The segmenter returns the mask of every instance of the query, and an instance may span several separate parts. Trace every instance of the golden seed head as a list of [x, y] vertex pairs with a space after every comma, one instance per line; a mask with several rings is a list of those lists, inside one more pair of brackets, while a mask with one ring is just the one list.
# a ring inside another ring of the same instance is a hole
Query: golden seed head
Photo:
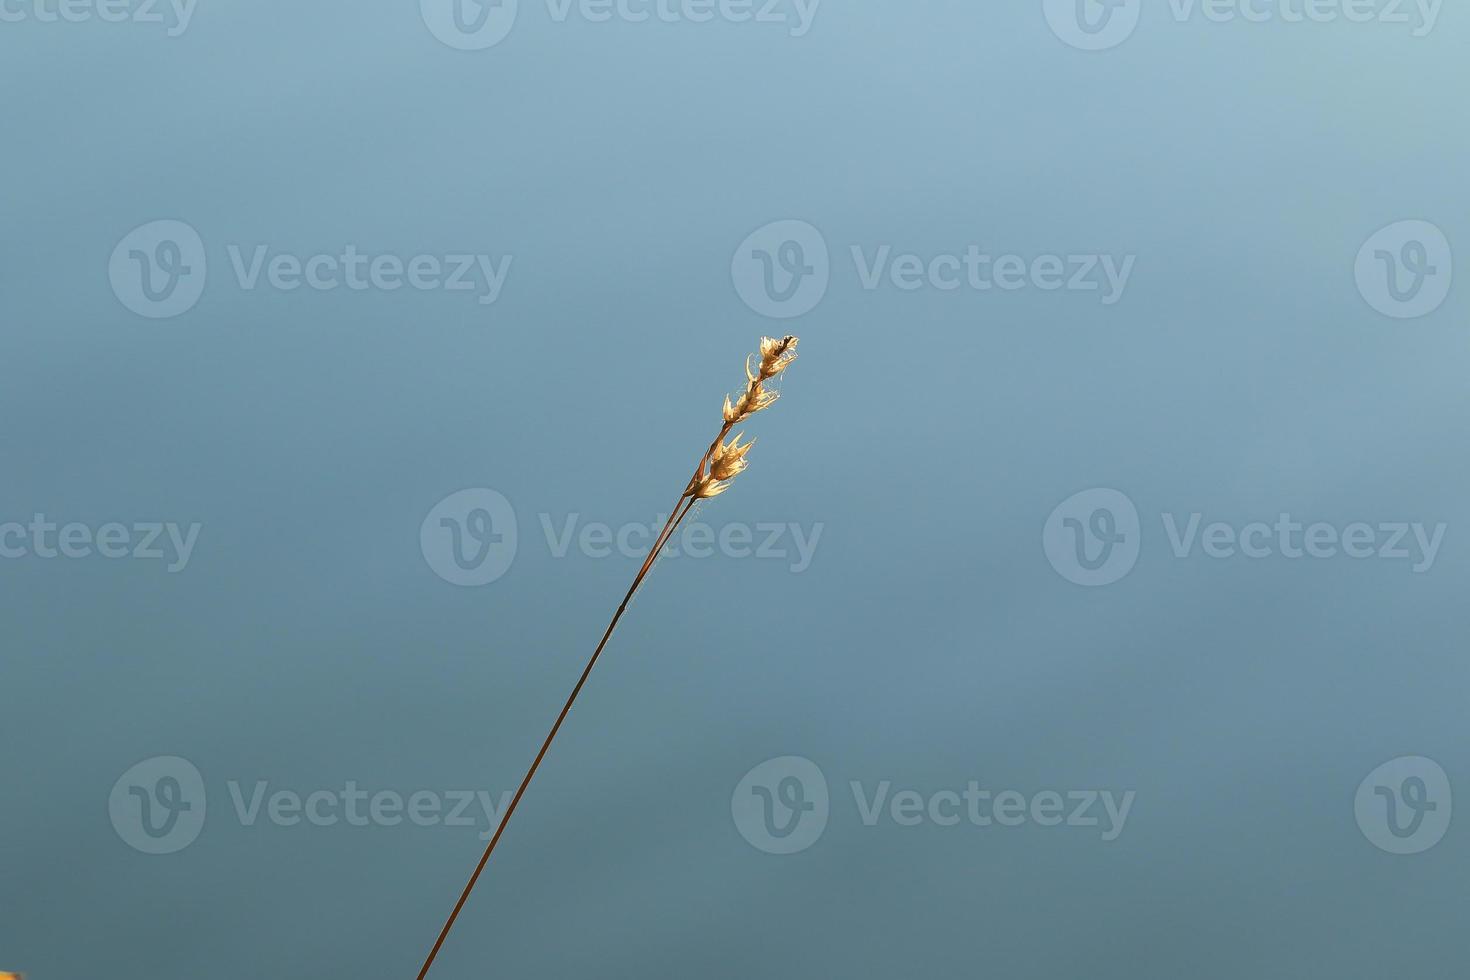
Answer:
[[726, 398], [723, 413], [725, 421], [732, 424], [740, 421], [755, 413], [763, 410], [775, 402], [779, 396], [778, 392], [765, 391], [757, 380], [732, 403], [728, 395]]
[[779, 339], [763, 337], [760, 342], [760, 355], [761, 359], [760, 376], [763, 379], [772, 377], [784, 371], [796, 357], [796, 348], [799, 342], [797, 337], [789, 335]]
[[753, 445], [753, 441], [741, 445], [742, 435], [737, 434], [730, 443], [718, 443], [710, 458], [710, 475], [717, 480], [729, 480], [741, 473], [749, 465], [745, 457]]
[[773, 404], [780, 397], [778, 392], [757, 388], [747, 393], [746, 399], [748, 412], [752, 414], [763, 410]]
[[780, 339], [761, 337], [758, 370], [752, 371], [751, 357], [747, 356], [745, 366], [747, 385], [745, 392], [734, 400], [727, 396], [723, 408], [723, 416], [726, 424], [734, 424], [768, 407], [778, 399], [778, 393], [764, 390], [763, 382], [782, 373], [795, 358], [798, 338], [789, 335]]
[[707, 499], [715, 497], [726, 491], [731, 485], [727, 482], [721, 481], [710, 475], [697, 480], [687, 494], [697, 499]]

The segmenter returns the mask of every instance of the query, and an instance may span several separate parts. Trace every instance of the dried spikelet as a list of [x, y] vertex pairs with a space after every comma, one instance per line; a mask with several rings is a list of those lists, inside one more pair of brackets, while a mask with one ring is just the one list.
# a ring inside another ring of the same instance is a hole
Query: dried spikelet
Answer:
[[694, 482], [688, 495], [696, 499], [707, 499], [715, 497], [725, 492], [730, 486], [729, 481], [721, 481], [712, 476], [706, 476]]
[[753, 441], [741, 445], [740, 441], [744, 434], [738, 434], [730, 443], [718, 441], [710, 459], [710, 473], [716, 480], [729, 480], [736, 476], [746, 468], [749, 462], [744, 458], [755, 442]]
[[781, 374], [796, 357], [798, 338], [789, 335], [780, 339], [761, 337], [759, 356], [760, 363], [758, 371], [751, 371], [751, 357], [747, 356], [745, 367], [747, 382], [746, 390], [734, 401], [727, 395], [723, 408], [723, 418], [728, 426], [742, 421], [751, 415], [767, 408], [778, 399], [780, 393], [765, 389], [764, 382]]
[[767, 379], [783, 372], [797, 356], [795, 352], [799, 341], [797, 337], [789, 335], [778, 340], [773, 338], [763, 337], [760, 342], [760, 355], [761, 359], [760, 378]]
[[727, 395], [722, 413], [726, 424], [734, 424], [744, 420], [753, 414], [767, 408], [779, 398], [779, 392], [765, 390], [762, 386], [760, 379], [756, 379], [733, 403]]

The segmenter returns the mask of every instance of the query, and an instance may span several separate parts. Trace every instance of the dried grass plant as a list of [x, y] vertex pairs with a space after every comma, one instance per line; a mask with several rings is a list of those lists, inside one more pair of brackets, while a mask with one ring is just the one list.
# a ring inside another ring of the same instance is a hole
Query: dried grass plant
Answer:
[[[727, 395], [723, 407], [723, 425], [703, 456], [638, 571], [509, 804], [505, 809], [495, 832], [441, 930], [418, 975], [418, 980], [424, 979], [489, 860], [508, 823], [629, 604], [653, 566], [659, 554], [692, 509], [701, 501], [725, 493], [734, 478], [746, 469], [751, 442], [742, 442], [743, 433], [730, 437], [733, 428], [774, 403], [779, 398], [771, 383], [780, 377], [796, 356], [797, 337], [787, 336], [779, 339], [762, 338], [758, 355], [747, 356], [745, 368], [747, 383], [742, 393], [733, 400]], [[758, 360], [758, 366], [752, 371], [752, 360]]]

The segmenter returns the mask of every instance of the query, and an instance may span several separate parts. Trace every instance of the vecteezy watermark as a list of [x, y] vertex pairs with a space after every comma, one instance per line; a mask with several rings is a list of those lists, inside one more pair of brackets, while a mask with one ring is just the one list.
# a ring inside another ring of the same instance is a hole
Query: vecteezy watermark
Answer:
[[739, 833], [754, 847], [769, 854], [792, 854], [810, 848], [825, 831], [830, 815], [830, 799], [827, 781], [821, 769], [809, 759], [796, 756], [785, 756], [768, 760], [751, 769], [737, 784], [731, 798], [732, 817]]
[[1412, 573], [1421, 574], [1432, 569], [1448, 526], [1443, 521], [1430, 527], [1421, 522], [1352, 522], [1340, 526], [1327, 522], [1301, 523], [1285, 512], [1271, 522], [1250, 522], [1238, 527], [1226, 522], [1212, 522], [1201, 529], [1202, 514], [1190, 513], [1182, 527], [1173, 513], [1161, 516], [1174, 558], [1190, 558], [1198, 541], [1202, 553], [1213, 559], [1264, 559], [1278, 556], [1290, 560], [1306, 558], [1328, 560], [1344, 556], [1355, 560], [1372, 559], [1409, 562]]
[[184, 526], [174, 522], [137, 522], [130, 524], [110, 522], [95, 528], [83, 522], [57, 523], [37, 512], [25, 523], [13, 521], [0, 523], [0, 559], [10, 560], [33, 559], [84, 559], [96, 556], [106, 559], [165, 560], [168, 573], [179, 573], [187, 567], [203, 526], [197, 522]]
[[137, 763], [119, 777], [109, 794], [108, 809], [111, 823], [121, 839], [136, 850], [149, 854], [167, 854], [182, 850], [197, 839], [203, 828], [206, 811], [206, 797], [202, 775], [190, 761], [176, 756], [159, 756]]
[[1013, 254], [991, 254], [973, 243], [962, 253], [942, 253], [926, 256], [910, 253], [894, 254], [890, 245], [879, 246], [869, 256], [864, 248], [854, 244], [850, 250], [863, 290], [871, 291], [891, 287], [908, 293], [928, 288], [945, 292], [967, 288], [973, 291], [1012, 291], [1034, 288], [1044, 291], [1099, 292], [1102, 305], [1113, 305], [1121, 300], [1136, 263], [1136, 255], [1084, 254], [1042, 254], [1030, 257]]
[[1052, 567], [1065, 578], [1078, 585], [1095, 586], [1110, 584], [1124, 577], [1136, 564], [1141, 548], [1141, 532], [1139, 515], [1131, 500], [1119, 491], [1106, 488], [1095, 488], [1074, 495], [1054, 508], [1043, 529], [1043, 548]]
[[1450, 244], [1444, 232], [1429, 221], [1409, 220], [1394, 223], [1374, 233], [1360, 248], [1354, 267], [1354, 275], [1360, 294], [1371, 307], [1383, 315], [1399, 319], [1409, 319], [1425, 316], [1437, 310], [1447, 299], [1453, 282], [1454, 260]]
[[[1408, 26], [1413, 37], [1426, 37], [1436, 26], [1444, 0], [1167, 0], [1166, 9], [1176, 24], [1202, 20], [1215, 24], [1245, 23], [1328, 24], [1340, 22]], [[1140, 21], [1144, 0], [1042, 0], [1043, 13], [1054, 34], [1069, 45], [1083, 50], [1096, 51], [1117, 47], [1132, 36]]]
[[168, 37], [179, 37], [189, 28], [198, 0], [0, 0], [0, 23], [19, 23], [31, 21], [43, 24], [101, 22], [118, 24], [125, 23], [161, 26]]
[[415, 254], [404, 258], [390, 253], [365, 254], [354, 245], [346, 244], [340, 252], [298, 255], [287, 252], [272, 253], [266, 244], [252, 247], [248, 261], [239, 245], [226, 246], [239, 288], [252, 291], [262, 284], [286, 293], [305, 287], [316, 291], [361, 290], [395, 291], [406, 287], [421, 291], [473, 292], [480, 306], [497, 302], [514, 256], [507, 254], [495, 258], [486, 253]]
[[1142, 0], [1043, 0], [1043, 13], [1054, 34], [1069, 45], [1083, 50], [1096, 51], [1116, 47], [1131, 37], [1138, 25], [1141, 13]]
[[1452, 792], [1448, 775], [1439, 764], [1428, 758], [1413, 756], [1394, 759], [1374, 769], [1361, 783], [1355, 796], [1354, 811], [1359, 828], [1367, 839], [1377, 847], [1392, 854], [1407, 855], [1424, 852], [1439, 843], [1448, 831], [1452, 813]]
[[796, 318], [809, 312], [824, 298], [830, 280], [831, 268], [827, 243], [820, 231], [805, 221], [789, 219], [769, 223], [751, 233], [736, 249], [732, 262], [732, 278], [736, 291], [747, 305], [759, 314], [776, 319]]
[[[1122, 299], [1137, 260], [1135, 254], [1045, 253], [1028, 256], [993, 252], [973, 243], [962, 251], [930, 253], [898, 252], [890, 245], [865, 246], [855, 243], [848, 248], [859, 287], [868, 293], [891, 288], [900, 292], [969, 290], [978, 293], [1005, 292], [1030, 289], [1098, 294], [1103, 305], [1114, 305]], [[790, 219], [769, 223], [748, 235], [736, 249], [730, 269], [736, 293], [754, 312], [775, 319], [800, 317], [815, 308], [828, 291], [832, 270], [828, 244], [821, 232], [808, 222]]]
[[420, 0], [421, 15], [430, 32], [442, 43], [459, 50], [483, 50], [498, 44], [508, 36], [516, 21], [519, 4], [518, 0]]
[[497, 491], [486, 488], [473, 488], [456, 492], [443, 499], [429, 513], [420, 526], [420, 547], [426, 562], [439, 577], [452, 584], [469, 587], [483, 586], [496, 581], [508, 571], [517, 553], [519, 536], [516, 514], [509, 500]]
[[[237, 287], [245, 292], [267, 287], [284, 293], [306, 289], [318, 292], [414, 289], [420, 291], [471, 292], [479, 304], [489, 306], [499, 299], [513, 259], [511, 254], [461, 253], [399, 255], [361, 251], [351, 243], [332, 253], [297, 254], [261, 244], [247, 246], [229, 242], [224, 249]], [[166, 220], [147, 223], [124, 236], [112, 253], [108, 275], [115, 295], [126, 308], [142, 316], [157, 319], [175, 317], [192, 309], [204, 293], [208, 264], [205, 245], [196, 230], [182, 221]]]
[[[480, 828], [480, 839], [489, 839], [513, 793], [508, 790], [495, 794], [482, 790], [422, 790], [406, 793], [384, 788], [370, 793], [352, 779], [342, 785], [305, 790], [273, 786], [269, 780], [258, 779], [250, 781], [228, 780], [225, 784], [230, 806], [227, 812], [244, 828], [266, 825], [277, 828], [394, 827], [406, 824], [419, 827]], [[204, 828], [208, 800], [202, 774], [191, 762], [175, 755], [146, 759], [127, 770], [114, 785], [108, 803], [110, 821], [121, 840], [147, 855], [175, 853], [194, 843]]]
[[[1406, 562], [1416, 575], [1432, 570], [1449, 525], [1399, 521], [1333, 523], [1301, 521], [1283, 512], [1270, 521], [1251, 521], [1239, 524], [1223, 521], [1206, 522], [1201, 512], [1180, 515], [1165, 512], [1159, 516], [1173, 559], [1188, 559], [1199, 553], [1210, 559], [1289, 560], [1375, 559]], [[1137, 562], [1141, 548], [1141, 529], [1137, 508], [1127, 496], [1114, 489], [1096, 488], [1070, 496], [1052, 511], [1043, 528], [1043, 551], [1055, 571], [1070, 582], [1086, 586], [1109, 585], [1126, 576]]]
[[[505, 575], [517, 555], [520, 539], [517, 515], [509, 500], [497, 491], [484, 487], [455, 492], [434, 506], [420, 526], [420, 546], [426, 562], [436, 575], [453, 584], [472, 587], [490, 584]], [[725, 523], [717, 526], [693, 520], [685, 522], [660, 551], [660, 560], [687, 558], [704, 559], [718, 555], [726, 558], [783, 561], [794, 575], [809, 569], [825, 526], [819, 522], [808, 527], [794, 522]], [[640, 559], [646, 557], [668, 516], [657, 516], [650, 522], [628, 522], [618, 525], [585, 520], [580, 512], [556, 516], [544, 512], [536, 516], [549, 556], [555, 559], [566, 558], [575, 549], [578, 555], [592, 559]]]
[[109, 277], [114, 294], [125, 307], [141, 316], [157, 319], [174, 317], [192, 309], [202, 296], [207, 277], [207, 260], [203, 243], [197, 232], [186, 223], [175, 220], [160, 220], [139, 226], [122, 238], [112, 252], [109, 264]]
[[[666, 25], [711, 23], [777, 25], [784, 27], [792, 38], [804, 37], [811, 29], [822, 0], [544, 0], [547, 13], [552, 23], [563, 24], [573, 20], [594, 24], [617, 22], [628, 24], [660, 23]], [[520, 0], [420, 0], [421, 14], [432, 35], [444, 44], [460, 50], [483, 50], [504, 41], [515, 25]]]
[[[948, 788], [930, 792], [897, 787], [887, 779], [869, 784], [861, 780], [849, 781], [856, 816], [861, 827], [955, 827], [965, 823], [974, 828], [1019, 827], [1028, 823], [1041, 827], [1095, 828], [1103, 841], [1115, 841], [1121, 835], [1136, 798], [1134, 789], [1115, 794], [1108, 790], [1039, 791], [1030, 795], [1012, 790], [985, 790], [977, 780], [968, 780], [963, 789]], [[737, 831], [755, 848], [769, 854], [793, 854], [811, 847], [824, 833], [834, 813], [825, 773], [811, 760], [798, 756], [782, 756], [757, 765], [738, 781], [731, 799], [731, 812]]]
[[[660, 559], [704, 559], [718, 555], [725, 558], [785, 561], [790, 572], [800, 574], [810, 567], [825, 525], [819, 521], [808, 528], [794, 522], [759, 522], [752, 524], [735, 521], [716, 526], [696, 520], [684, 523], [661, 550]], [[646, 556], [668, 515], [657, 517], [649, 523], [628, 522], [615, 527], [605, 523], [584, 521], [579, 513], [568, 514], [558, 521], [544, 512], [539, 519], [550, 554], [555, 558], [565, 558], [574, 543], [580, 555], [597, 560], [616, 556], [626, 559], [640, 559]]]

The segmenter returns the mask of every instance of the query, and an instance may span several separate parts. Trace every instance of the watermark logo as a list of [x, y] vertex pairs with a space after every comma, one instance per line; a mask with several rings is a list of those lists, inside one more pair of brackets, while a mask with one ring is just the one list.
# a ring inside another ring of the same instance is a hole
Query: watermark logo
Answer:
[[1421, 574], [1432, 569], [1448, 528], [1444, 522], [1429, 526], [1421, 522], [1352, 522], [1340, 527], [1328, 522], [1307, 522], [1295, 520], [1289, 513], [1280, 514], [1274, 522], [1254, 521], [1238, 527], [1226, 521], [1203, 522], [1203, 515], [1197, 512], [1182, 521], [1175, 514], [1162, 514], [1162, 523], [1175, 559], [1191, 558], [1197, 547], [1205, 556], [1215, 559], [1247, 558], [1255, 560], [1271, 558], [1328, 560], [1343, 556], [1356, 560], [1373, 559], [1409, 562], [1413, 573]]
[[198, 0], [60, 0], [0, 0], [0, 23], [20, 23], [28, 21], [50, 24], [61, 22], [70, 23], [102, 22], [162, 25], [168, 38], [179, 37], [189, 28]]
[[[1014, 790], [992, 791], [973, 778], [962, 787], [926, 791], [898, 786], [888, 778], [870, 784], [857, 779], [849, 781], [854, 810], [843, 810], [865, 828], [955, 827], [964, 824], [976, 828], [1054, 827], [1093, 828], [1105, 843], [1121, 837], [1137, 796], [1134, 790], [1119, 792], [1095, 789], [1025, 793]], [[748, 772], [738, 783], [730, 801], [736, 830], [756, 849], [769, 854], [793, 854], [813, 846], [838, 812], [829, 799], [828, 783], [821, 769], [805, 757], [787, 756], [766, 761]]]
[[703, 24], [718, 21], [733, 24], [776, 24], [788, 27], [788, 35], [794, 38], [804, 37], [810, 30], [822, 0], [546, 0], [547, 9], [553, 21], [564, 24], [574, 13], [588, 23], [604, 23], [614, 20], [634, 24], [656, 21], [666, 24]]
[[172, 575], [181, 572], [187, 567], [200, 536], [202, 525], [197, 522], [185, 526], [174, 522], [137, 522], [129, 525], [113, 522], [96, 527], [80, 522], [59, 524], [48, 519], [44, 513], [37, 513], [25, 524], [15, 521], [0, 523], [0, 559], [11, 560], [34, 559], [86, 559], [95, 555], [109, 560], [124, 559], [166, 561], [166, 571]]
[[925, 793], [912, 788], [895, 790], [891, 780], [881, 780], [870, 789], [855, 779], [849, 783], [861, 821], [867, 828], [887, 824], [899, 827], [917, 827], [927, 824], [939, 827], [954, 827], [966, 822], [975, 827], [1019, 827], [1029, 823], [1042, 827], [1064, 826], [1098, 828], [1101, 841], [1112, 842], [1120, 838], [1136, 798], [1135, 789], [1118, 793], [1108, 790], [1041, 791], [1031, 795], [1014, 790], [994, 791], [983, 789], [978, 781], [970, 780], [964, 790], [946, 789]]
[[[484, 790], [420, 790], [406, 793], [391, 789], [366, 790], [354, 779], [341, 785], [300, 790], [278, 786], [260, 778], [249, 783], [232, 779], [224, 783], [230, 806], [222, 811], [244, 828], [263, 826], [276, 828], [397, 827], [406, 824], [419, 827], [480, 828], [479, 839], [488, 841], [514, 794], [509, 789], [497, 794]], [[199, 837], [205, 821], [206, 793], [202, 775], [187, 759], [166, 755], [135, 764], [117, 781], [109, 797], [109, 812], [114, 828], [125, 843], [145, 854], [169, 854], [185, 849]]]
[[1442, 230], [1428, 221], [1410, 220], [1395, 223], [1377, 231], [1363, 244], [1356, 258], [1354, 273], [1359, 291], [1365, 301], [1380, 314], [1397, 319], [1410, 319], [1425, 316], [1437, 310], [1448, 297], [1453, 279], [1453, 257], [1450, 243]]
[[[301, 255], [259, 243], [248, 247], [229, 242], [224, 248], [235, 284], [245, 292], [266, 288], [288, 293], [308, 289], [318, 292], [414, 290], [471, 293], [482, 307], [496, 304], [505, 285], [514, 256], [508, 253], [421, 253], [404, 256], [390, 252], [368, 252], [349, 242], [337, 251]], [[156, 221], [134, 230], [114, 249], [108, 270], [114, 293], [129, 310], [151, 318], [175, 317], [193, 308], [204, 291], [206, 276], [206, 247], [196, 230], [179, 221]]]
[[115, 783], [109, 796], [108, 809], [113, 827], [123, 841], [140, 852], [156, 855], [178, 852], [194, 842], [202, 832], [206, 811], [206, 795], [202, 775], [190, 761], [176, 756], [159, 756], [142, 761], [128, 769]]
[[[960, 251], [925, 254], [899, 250], [889, 244], [847, 246], [858, 286], [867, 293], [890, 289], [905, 293], [923, 290], [993, 294], [1029, 289], [1095, 294], [1104, 307], [1121, 302], [1136, 266], [1137, 254], [1050, 252], [1031, 255], [991, 251], [973, 242]], [[782, 220], [763, 226], [739, 244], [732, 261], [732, 280], [741, 299], [755, 312], [776, 319], [790, 319], [810, 312], [827, 294], [833, 270], [828, 243], [820, 231], [803, 220]]]
[[830, 280], [830, 257], [826, 240], [818, 229], [805, 221], [790, 219], [772, 222], [751, 233], [736, 250], [731, 267], [734, 286], [743, 301], [756, 313], [774, 319], [789, 319], [808, 314], [825, 296]]
[[809, 848], [822, 836], [828, 823], [830, 808], [828, 785], [820, 768], [809, 759], [796, 756], [785, 756], [769, 760], [751, 769], [737, 784], [731, 800], [732, 815], [737, 830], [746, 841], [762, 852], [781, 855], [793, 854]]
[[446, 45], [459, 50], [482, 50], [490, 48], [504, 40], [514, 27], [518, 12], [519, 0], [420, 0], [421, 15], [433, 36]]
[[510, 501], [496, 490], [474, 487], [451, 494], [432, 509], [421, 525], [420, 532], [421, 551], [430, 568], [442, 579], [458, 586], [475, 587], [489, 584], [501, 578], [509, 569], [515, 557], [518, 545], [517, 519]]
[[1379, 849], [1397, 855], [1411, 855], [1429, 850], [1443, 839], [1450, 825], [1452, 809], [1452, 793], [1448, 775], [1439, 764], [1428, 758], [1412, 756], [1392, 760], [1378, 767], [1363, 780], [1356, 793], [1354, 807], [1357, 823], [1364, 836]]
[[1043, 0], [1044, 15], [1053, 33], [1064, 42], [1080, 50], [1099, 51], [1116, 47], [1131, 37], [1138, 25], [1141, 13], [1142, 0]]
[[1118, 303], [1123, 298], [1138, 257], [1133, 254], [1114, 255], [1097, 253], [1069, 254], [1045, 253], [1030, 257], [1012, 253], [994, 254], [973, 243], [962, 252], [942, 253], [926, 256], [915, 253], [895, 253], [890, 245], [880, 245], [870, 254], [859, 244], [849, 248], [862, 289], [872, 292], [889, 286], [905, 293], [928, 289], [951, 292], [965, 288], [977, 292], [1003, 291], [1008, 292], [1032, 288], [1044, 291], [1097, 292], [1104, 307]]
[[[1215, 560], [1292, 560], [1375, 559], [1405, 563], [1415, 575], [1432, 570], [1448, 532], [1448, 524], [1413, 521], [1350, 522], [1340, 525], [1324, 521], [1306, 522], [1283, 512], [1271, 521], [1209, 521], [1198, 511], [1186, 515], [1167, 512], [1158, 515], [1173, 559], [1186, 560], [1198, 555]], [[1138, 512], [1132, 501], [1119, 491], [1101, 488], [1083, 491], [1066, 500], [1051, 513], [1043, 528], [1043, 549], [1053, 568], [1064, 578], [1081, 586], [1103, 586], [1118, 581], [1132, 569], [1139, 556], [1141, 538]]]
[[229, 244], [226, 249], [239, 289], [252, 292], [263, 283], [277, 291], [290, 292], [306, 287], [318, 292], [374, 290], [392, 292], [408, 287], [419, 291], [474, 292], [481, 306], [497, 303], [514, 258], [508, 253], [495, 258], [487, 253], [414, 254], [406, 258], [390, 253], [367, 253], [348, 243], [340, 252], [300, 255], [284, 251], [273, 252], [268, 245], [256, 244], [248, 255], [239, 244]]
[[[456, 492], [437, 504], [420, 526], [421, 550], [430, 568], [448, 583], [471, 587], [487, 585], [504, 576], [517, 556], [520, 543], [517, 515], [511, 503], [495, 490], [480, 488]], [[809, 525], [791, 521], [727, 522], [716, 525], [696, 520], [685, 520], [660, 548], [658, 560], [702, 560], [718, 556], [725, 559], [782, 562], [791, 574], [800, 574], [810, 569], [826, 526], [822, 521]], [[539, 537], [528, 529], [527, 543], [544, 542], [548, 556], [559, 561], [573, 554], [591, 560], [644, 560], [666, 524], [668, 515], [657, 515], [650, 522], [630, 521], [615, 525], [585, 518], [579, 511], [560, 515], [538, 513]]]
[[420, 790], [405, 794], [389, 788], [370, 793], [353, 780], [347, 780], [342, 787], [319, 788], [303, 792], [289, 788], [273, 788], [268, 780], [255, 780], [247, 792], [243, 782], [231, 779], [227, 785], [233, 815], [242, 827], [251, 828], [262, 822], [276, 828], [395, 827], [407, 823], [419, 827], [481, 827], [479, 838], [488, 841], [514, 794], [508, 789], [497, 796], [486, 790]]
[[1132, 501], [1119, 490], [1096, 488], [1077, 493], [1057, 506], [1046, 521], [1043, 531], [1043, 548], [1050, 564], [1065, 579], [1079, 585], [1091, 587], [1107, 585], [1119, 581], [1133, 569], [1140, 555], [1141, 531], [1139, 515]]
[[1427, 36], [1437, 23], [1443, 0], [1168, 0], [1168, 9], [1177, 23], [1187, 23], [1198, 15], [1215, 24], [1247, 23], [1252, 24], [1282, 23], [1292, 25], [1305, 23], [1328, 24], [1345, 21], [1356, 24], [1412, 25], [1411, 34], [1418, 39]]
[[[660, 23], [667, 25], [712, 23], [782, 25], [793, 39], [803, 37], [810, 31], [822, 0], [544, 0], [547, 14], [553, 24], [564, 24], [573, 20], [589, 24], [603, 24], [615, 21], [626, 24]], [[432, 34], [443, 43], [458, 50], [483, 50], [502, 42], [514, 27], [519, 0], [420, 0], [421, 13]]]
[[[700, 521], [685, 521], [660, 550], [660, 560], [685, 558], [704, 559], [717, 555], [727, 558], [785, 561], [791, 574], [800, 574], [810, 568], [825, 525], [820, 521], [808, 527], [796, 522], [760, 522], [753, 524], [736, 521], [716, 526]], [[643, 559], [666, 521], [667, 515], [658, 516], [651, 523], [628, 522], [615, 527], [602, 522], [584, 521], [579, 513], [569, 514], [558, 523], [551, 514], [542, 513], [539, 518], [546, 544], [553, 559], [566, 557], [574, 545], [581, 556], [594, 559], [605, 559], [616, 555], [626, 559]]]
[[[1409, 26], [1412, 37], [1423, 38], [1432, 32], [1438, 21], [1444, 0], [1167, 0], [1161, 6], [1176, 25], [1202, 20], [1211, 24], [1238, 24], [1255, 25], [1278, 23], [1287, 25], [1347, 23]], [[1086, 51], [1099, 51], [1118, 47], [1132, 35], [1138, 26], [1143, 6], [1142, 0], [1042, 0], [1043, 13], [1054, 34], [1067, 44]]]
[[206, 281], [207, 265], [204, 245], [197, 231], [183, 221], [159, 220], [141, 226], [128, 233], [113, 250], [109, 264], [109, 277], [114, 294], [125, 307], [138, 315], [153, 319], [163, 319], [177, 316], [193, 308], [202, 295]]

